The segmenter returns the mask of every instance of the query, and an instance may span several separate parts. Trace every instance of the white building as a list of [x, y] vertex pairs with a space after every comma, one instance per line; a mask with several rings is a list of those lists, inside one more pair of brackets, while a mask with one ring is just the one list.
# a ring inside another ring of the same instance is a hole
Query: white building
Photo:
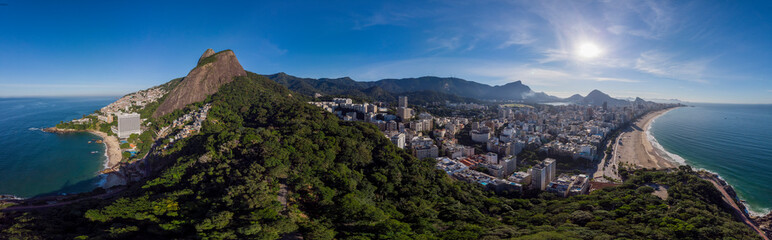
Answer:
[[491, 134], [487, 127], [486, 127], [479, 130], [473, 130], [469, 133], [473, 141], [482, 143], [486, 142], [490, 139], [491, 135]]
[[128, 138], [132, 134], [136, 133], [137, 134], [141, 134], [141, 130], [140, 125], [141, 124], [140, 115], [137, 113], [133, 113], [129, 114], [123, 114], [118, 116], [118, 132], [117, 134], [119, 138]]
[[437, 146], [433, 144], [429, 145], [426, 145], [414, 146], [413, 150], [413, 154], [416, 158], [420, 159], [427, 158], [437, 158], [439, 150]]
[[334, 97], [333, 102], [340, 104], [352, 104], [352, 99], [348, 98], [335, 98]]
[[533, 167], [531, 171], [532, 185], [533, 188], [542, 190], [542, 191], [546, 189], [548, 184], [555, 178], [555, 170], [556, 172], [555, 166], [556, 164], [554, 159], [548, 158], [543, 161], [543, 162], [538, 164]]
[[489, 164], [498, 164], [498, 155], [495, 153], [488, 153], [484, 156], [486, 157], [486, 162]]
[[412, 109], [405, 107], [398, 107], [397, 110], [397, 115], [401, 118], [403, 122], [407, 121], [412, 118]]
[[396, 135], [395, 135], [390, 138], [393, 143], [398, 147], [401, 149], [404, 149], [405, 145], [405, 135], [404, 133], [400, 133]]

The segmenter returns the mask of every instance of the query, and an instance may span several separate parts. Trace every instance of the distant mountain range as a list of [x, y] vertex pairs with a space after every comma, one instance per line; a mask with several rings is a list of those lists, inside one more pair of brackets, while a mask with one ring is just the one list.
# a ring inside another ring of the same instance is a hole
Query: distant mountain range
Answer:
[[315, 93], [326, 94], [347, 94], [367, 91], [372, 88], [380, 88], [376, 91], [382, 90], [389, 93], [399, 94], [413, 92], [428, 91], [481, 100], [517, 100], [529, 102], [539, 102], [562, 101], [561, 98], [548, 95], [542, 92], [534, 92], [520, 81], [513, 82], [498, 86], [493, 86], [457, 78], [443, 78], [430, 76], [417, 78], [391, 79], [386, 79], [370, 82], [358, 82], [348, 77], [332, 79], [326, 78], [317, 79], [296, 77], [282, 73], [265, 76], [297, 92], [310, 95]]
[[520, 101], [529, 103], [568, 102], [584, 105], [602, 106], [605, 102], [608, 106], [621, 106], [630, 105], [632, 101], [613, 98], [598, 90], [594, 90], [584, 97], [576, 94], [568, 98], [561, 98], [534, 91], [520, 81], [513, 82], [502, 85], [493, 86], [457, 78], [444, 78], [431, 76], [416, 78], [392, 79], [386, 79], [370, 82], [359, 82], [348, 77], [338, 78], [323, 78], [317, 79], [296, 77], [282, 72], [265, 76], [294, 91], [310, 96], [317, 93], [325, 95], [346, 95], [372, 99], [382, 101], [396, 101], [396, 95], [413, 95], [420, 98], [411, 98], [421, 100], [420, 96], [431, 95], [433, 100], [441, 101], [446, 100], [457, 102], [495, 101], [509, 100]]

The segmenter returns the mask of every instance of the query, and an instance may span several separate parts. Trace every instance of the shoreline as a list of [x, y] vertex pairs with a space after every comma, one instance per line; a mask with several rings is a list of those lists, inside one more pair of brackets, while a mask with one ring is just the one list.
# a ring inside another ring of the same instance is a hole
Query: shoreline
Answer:
[[[661, 158], [668, 159], [672, 162], [682, 165], [688, 165], [685, 159], [679, 155], [670, 152], [664, 149], [664, 148], [650, 132], [651, 126], [650, 124], [654, 122], [658, 117], [663, 115], [671, 110], [676, 109], [674, 108], [653, 117], [647, 124], [646, 133], [650, 143], [654, 147], [655, 151]], [[736, 199], [740, 202], [747, 211], [747, 215], [755, 217], [761, 217], [769, 215], [772, 215], [772, 210], [765, 213], [763, 212], [756, 212], [751, 209], [750, 205], [742, 201], [740, 197], [734, 194]], [[718, 182], [724, 182], [725, 185], [731, 187], [734, 193], [733, 185], [728, 183], [720, 174], [704, 168], [698, 168], [692, 167], [696, 171], [702, 171], [706, 172], [715, 176], [717, 184], [722, 184]]]
[[[703, 176], [703, 179], [712, 183], [717, 190], [721, 193], [725, 204], [730, 208], [734, 210], [734, 214], [755, 231], [759, 233], [764, 239], [768, 239], [771, 234], [762, 229], [761, 223], [754, 219], [772, 218], [772, 211], [765, 213], [760, 213], [752, 211], [750, 205], [742, 200], [737, 194], [732, 185], [725, 181], [719, 174], [703, 168], [694, 168], [695, 171], [707, 173], [708, 176]], [[677, 108], [666, 109], [651, 113], [653, 116], [646, 116], [641, 120], [646, 120], [643, 126], [645, 140], [638, 148], [643, 147], [645, 151], [649, 154], [653, 153], [658, 159], [668, 161], [676, 167], [680, 165], [688, 165], [685, 159], [679, 155], [670, 152], [665, 149], [650, 132], [651, 124], [659, 117], [672, 110], [676, 109]]]
[[103, 132], [94, 130], [84, 130], [64, 129], [60, 129], [55, 127], [51, 127], [42, 129], [42, 131], [51, 133], [55, 133], [59, 134], [64, 133], [87, 132], [98, 136], [102, 139], [105, 146], [105, 153], [106, 159], [103, 165], [103, 168], [100, 172], [111, 169], [119, 164], [122, 158], [121, 154], [120, 143], [115, 136], [110, 136]]
[[612, 157], [621, 162], [639, 168], [657, 169], [659, 170], [676, 168], [680, 165], [685, 164], [675, 159], [662, 148], [656, 140], [650, 133], [651, 124], [659, 117], [677, 108], [670, 108], [648, 113], [632, 123], [620, 135], [614, 144], [618, 150], [618, 155]]

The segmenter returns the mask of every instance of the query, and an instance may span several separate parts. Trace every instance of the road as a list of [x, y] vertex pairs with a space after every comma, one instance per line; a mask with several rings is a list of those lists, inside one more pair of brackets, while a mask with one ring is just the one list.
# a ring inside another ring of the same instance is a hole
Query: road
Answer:
[[709, 181], [721, 192], [723, 201], [727, 204], [733, 209], [732, 214], [754, 230], [755, 231], [760, 234], [761, 237], [766, 240], [770, 240], [763, 231], [758, 228], [755, 224], [744, 212], [736, 203], [734, 199], [725, 191], [724, 187], [714, 180], [710, 178], [702, 178]]
[[624, 133], [619, 135], [619, 136], [609, 143], [613, 149], [610, 158], [604, 154], [602, 158], [600, 163], [596, 166], [596, 171], [593, 176], [593, 180], [599, 182], [607, 182], [609, 181], [603, 177], [605, 176], [612, 179], [621, 181], [621, 177], [619, 177], [618, 172], [618, 160], [619, 156], [617, 148], [619, 141], [624, 137]]
[[24, 211], [38, 209], [62, 206], [71, 204], [79, 202], [85, 200], [98, 198], [102, 199], [106, 199], [111, 197], [121, 192], [127, 188], [120, 188], [122, 189], [115, 190], [111, 192], [101, 194], [83, 198], [79, 197], [75, 197], [75, 199], [69, 201], [59, 202], [51, 204], [42, 205], [24, 206], [14, 206], [3, 209], [0, 209], [0, 212], [20, 211]]

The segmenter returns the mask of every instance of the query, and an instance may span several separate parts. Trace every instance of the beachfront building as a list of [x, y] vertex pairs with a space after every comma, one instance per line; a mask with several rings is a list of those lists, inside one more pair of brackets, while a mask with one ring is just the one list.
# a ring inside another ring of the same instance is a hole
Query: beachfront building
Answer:
[[118, 132], [117, 134], [119, 138], [128, 138], [132, 134], [136, 133], [137, 134], [141, 134], [141, 130], [140, 125], [141, 124], [140, 115], [137, 113], [132, 113], [128, 114], [122, 114], [118, 116]]

